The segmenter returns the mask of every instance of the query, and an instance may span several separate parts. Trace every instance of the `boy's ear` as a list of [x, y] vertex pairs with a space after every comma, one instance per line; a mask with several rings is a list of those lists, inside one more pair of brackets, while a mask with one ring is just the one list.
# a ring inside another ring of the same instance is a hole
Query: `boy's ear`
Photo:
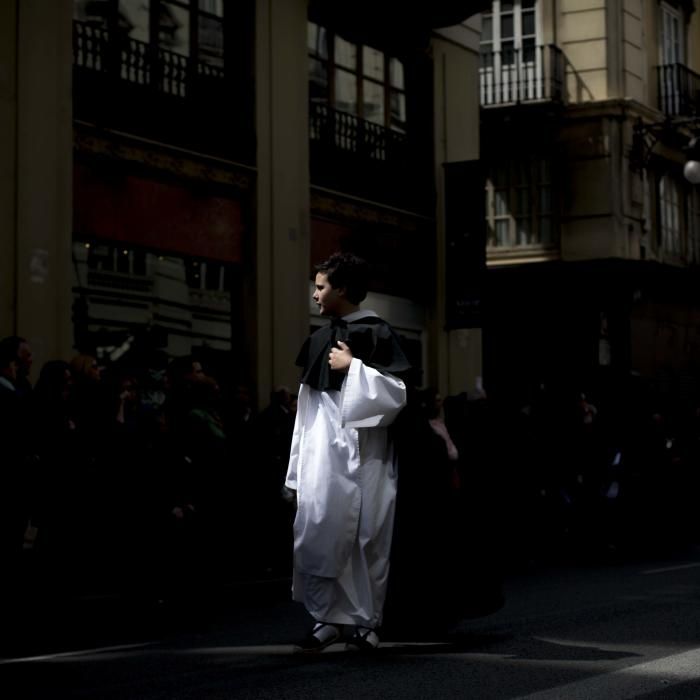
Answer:
[[340, 287], [335, 290], [338, 296], [340, 296], [344, 297], [346, 294], [346, 288], [344, 287]]

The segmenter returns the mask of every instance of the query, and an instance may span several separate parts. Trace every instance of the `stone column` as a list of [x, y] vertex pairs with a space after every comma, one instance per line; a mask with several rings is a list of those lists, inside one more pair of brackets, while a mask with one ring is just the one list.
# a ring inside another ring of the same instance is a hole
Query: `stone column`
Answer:
[[16, 333], [16, 276], [15, 272], [16, 250], [16, 184], [17, 97], [16, 75], [17, 67], [17, 36], [16, 32], [17, 20], [17, 0], [0, 3], [0, 249], [2, 253], [0, 257], [0, 338]]
[[72, 199], [72, 0], [22, 0], [16, 3], [17, 13], [16, 73], [17, 77], [16, 120], [16, 152], [14, 248], [15, 272], [15, 331], [29, 340], [35, 352], [35, 371], [47, 360], [58, 358], [69, 359], [72, 351], [71, 293]]
[[257, 375], [260, 403], [266, 404], [271, 388], [283, 383], [296, 392], [299, 374], [293, 362], [309, 328], [309, 152], [308, 117], [307, 0], [257, 0], [256, 25], [256, 98], [258, 149], [257, 216]]
[[[429, 383], [434, 384], [445, 395], [474, 390], [477, 379], [482, 373], [482, 329], [463, 329], [444, 331], [446, 300], [445, 277], [446, 242], [445, 231], [445, 197], [444, 164], [475, 160], [479, 158], [479, 46], [480, 18], [474, 18], [456, 26], [436, 31], [433, 41], [435, 100], [435, 136], [436, 178], [438, 198], [436, 219], [437, 271], [436, 309], [431, 320], [431, 342], [429, 356]], [[483, 197], [483, 193], [465, 193], [465, 207], [471, 197]]]

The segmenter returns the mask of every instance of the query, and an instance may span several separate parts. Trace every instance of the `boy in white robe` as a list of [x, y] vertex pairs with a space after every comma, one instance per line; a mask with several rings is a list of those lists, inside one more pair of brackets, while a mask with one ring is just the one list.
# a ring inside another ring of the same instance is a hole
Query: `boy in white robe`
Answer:
[[316, 267], [314, 299], [322, 315], [332, 318], [332, 324], [315, 332], [305, 344], [296, 362], [304, 367], [289, 465], [285, 485], [297, 493], [297, 512], [294, 525], [293, 599], [303, 602], [316, 623], [299, 647], [305, 651], [319, 651], [349, 632], [349, 643], [360, 649], [375, 649], [379, 641], [376, 630], [381, 623], [387, 584], [396, 495], [397, 473], [389, 427], [407, 401], [405, 383], [394, 374], [410, 369], [394, 331], [373, 312], [360, 310], [359, 305], [366, 295], [366, 262], [348, 254], [336, 254]]

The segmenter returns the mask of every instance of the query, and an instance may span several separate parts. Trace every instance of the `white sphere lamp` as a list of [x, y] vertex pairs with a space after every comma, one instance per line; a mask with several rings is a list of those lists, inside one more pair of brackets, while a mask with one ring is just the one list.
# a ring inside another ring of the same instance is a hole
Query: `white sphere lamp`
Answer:
[[690, 160], [685, 163], [683, 170], [683, 174], [686, 180], [691, 183], [696, 185], [700, 183], [700, 161], [694, 160]]
[[695, 185], [700, 184], [700, 138], [694, 136], [683, 150], [686, 152], [687, 161], [684, 166], [683, 171], [684, 176], [687, 181]]

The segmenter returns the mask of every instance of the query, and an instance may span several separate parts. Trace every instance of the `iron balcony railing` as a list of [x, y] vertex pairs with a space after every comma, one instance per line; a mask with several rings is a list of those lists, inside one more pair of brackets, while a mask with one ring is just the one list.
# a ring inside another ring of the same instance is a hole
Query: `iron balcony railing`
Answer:
[[184, 98], [208, 81], [221, 81], [224, 77], [223, 69], [120, 34], [115, 40], [105, 28], [75, 20], [73, 36], [73, 62], [76, 67], [107, 74], [133, 84], [154, 88], [163, 93]]
[[673, 117], [677, 116], [688, 117], [700, 115], [700, 74], [696, 73], [683, 64], [677, 63], [657, 66], [658, 82], [659, 108], [665, 115]]
[[351, 114], [336, 110], [323, 103], [311, 102], [309, 116], [311, 141], [322, 145], [330, 149], [335, 149], [377, 162], [388, 162], [400, 160], [407, 154], [407, 139], [405, 134], [365, 120]]
[[337, 110], [324, 103], [311, 101], [309, 108], [309, 129], [311, 178], [313, 184], [423, 214], [431, 210], [433, 193], [431, 143], [426, 139], [416, 139], [415, 135], [409, 135]]
[[564, 85], [565, 65], [562, 51], [554, 45], [545, 45], [495, 51], [482, 51], [480, 59], [480, 104], [485, 107], [544, 101], [562, 102], [564, 95]]

